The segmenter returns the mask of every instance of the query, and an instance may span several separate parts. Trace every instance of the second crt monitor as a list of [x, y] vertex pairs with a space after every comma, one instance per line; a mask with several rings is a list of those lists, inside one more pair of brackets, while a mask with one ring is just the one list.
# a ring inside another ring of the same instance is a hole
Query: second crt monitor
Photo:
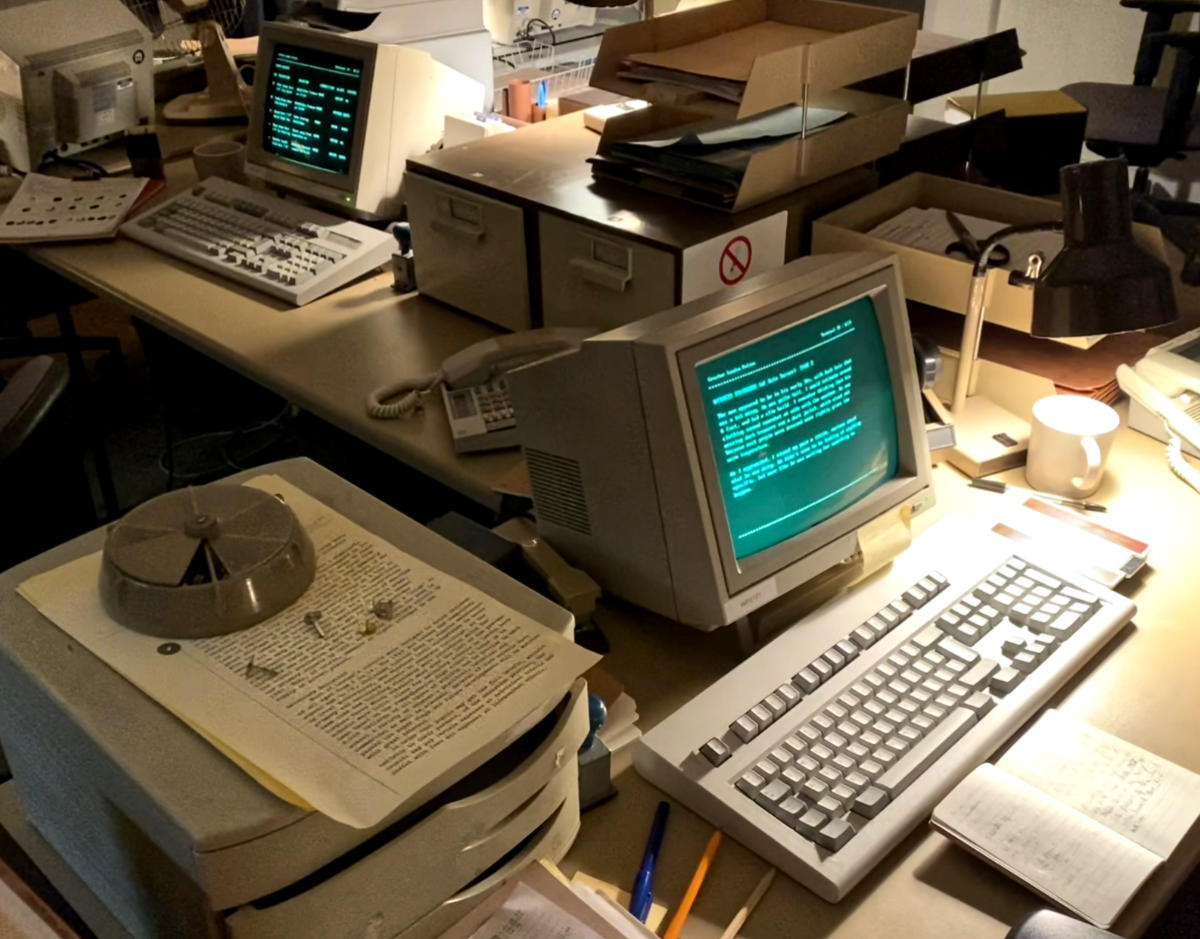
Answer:
[[424, 153], [441, 140], [446, 113], [472, 113], [484, 105], [484, 86], [437, 61], [429, 52], [412, 47], [368, 41], [306, 27], [267, 22], [259, 39], [258, 70], [247, 140], [247, 173], [277, 187], [299, 192], [351, 216], [372, 219], [399, 218], [402, 205], [402, 178], [407, 157]]
[[532, 485], [539, 531], [570, 560], [593, 575], [609, 592], [683, 623], [708, 629], [732, 622], [851, 557], [859, 550], [859, 529], [887, 514], [917, 511], [931, 502], [930, 465], [907, 316], [896, 262], [878, 255], [846, 254], [805, 258], [722, 292], [587, 340], [578, 349], [510, 373], [510, 383]]

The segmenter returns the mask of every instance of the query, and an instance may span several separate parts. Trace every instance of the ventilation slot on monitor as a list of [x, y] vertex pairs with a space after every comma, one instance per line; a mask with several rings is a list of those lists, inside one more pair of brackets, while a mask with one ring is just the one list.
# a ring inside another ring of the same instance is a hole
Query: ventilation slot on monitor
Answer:
[[590, 536], [591, 530], [579, 461], [532, 449], [525, 449], [525, 457], [540, 520], [573, 530]]

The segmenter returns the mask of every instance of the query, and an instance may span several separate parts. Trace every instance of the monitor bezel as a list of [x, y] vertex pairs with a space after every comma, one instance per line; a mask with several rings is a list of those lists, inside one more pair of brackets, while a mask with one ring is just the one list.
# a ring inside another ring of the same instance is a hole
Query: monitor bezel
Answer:
[[[681, 415], [691, 437], [690, 448], [707, 518], [707, 527], [716, 541], [718, 568], [723, 575], [727, 594], [730, 598], [777, 574], [858, 529], [892, 507], [901, 504], [928, 484], [928, 470], [922, 471], [922, 460], [928, 461], [923, 418], [912, 358], [911, 337], [907, 327], [907, 310], [901, 303], [897, 309], [898, 282], [873, 273], [806, 298], [785, 297], [736, 317], [715, 335], [708, 329], [700, 340], [677, 348], [674, 355], [687, 415]], [[696, 369], [701, 362], [835, 310], [865, 296], [872, 298], [885, 350], [897, 421], [897, 474], [847, 508], [777, 544], [738, 560], [733, 546]]]
[[[264, 25], [259, 41], [258, 63], [265, 63], [255, 80], [251, 116], [247, 137], [247, 161], [261, 167], [352, 194], [357, 192], [361, 176], [367, 125], [374, 102], [374, 80], [378, 50], [377, 44], [319, 32], [311, 28], [269, 23]], [[271, 152], [263, 146], [265, 127], [265, 99], [277, 46], [299, 46], [359, 60], [363, 65], [349, 170], [344, 174], [305, 165]]]

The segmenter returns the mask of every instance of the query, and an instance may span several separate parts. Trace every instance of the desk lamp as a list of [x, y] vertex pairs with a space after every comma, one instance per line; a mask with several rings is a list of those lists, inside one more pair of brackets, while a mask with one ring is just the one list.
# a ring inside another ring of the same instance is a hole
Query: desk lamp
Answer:
[[1119, 158], [1070, 165], [1059, 171], [1063, 219], [1005, 227], [981, 242], [973, 271], [951, 408], [957, 442], [947, 459], [970, 476], [983, 476], [1024, 463], [1030, 425], [982, 396], [968, 396], [969, 383], [978, 353], [984, 317], [989, 254], [1008, 237], [1032, 232], [1063, 231], [1064, 247], [1039, 273], [1035, 264], [1021, 281], [1033, 288], [1032, 336], [1039, 337], [1083, 336], [1138, 330], [1174, 321], [1177, 314], [1168, 266], [1139, 247], [1133, 240], [1126, 160]]

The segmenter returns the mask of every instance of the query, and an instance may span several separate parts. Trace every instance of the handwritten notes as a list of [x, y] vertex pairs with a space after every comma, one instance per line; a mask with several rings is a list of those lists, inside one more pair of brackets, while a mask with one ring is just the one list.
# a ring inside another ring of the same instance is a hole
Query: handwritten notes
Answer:
[[933, 826], [1042, 895], [1100, 926], [1108, 927], [1153, 871], [1167, 858], [1200, 814], [1200, 776], [1056, 711], [1049, 711], [996, 764], [979, 766], [934, 809]]

